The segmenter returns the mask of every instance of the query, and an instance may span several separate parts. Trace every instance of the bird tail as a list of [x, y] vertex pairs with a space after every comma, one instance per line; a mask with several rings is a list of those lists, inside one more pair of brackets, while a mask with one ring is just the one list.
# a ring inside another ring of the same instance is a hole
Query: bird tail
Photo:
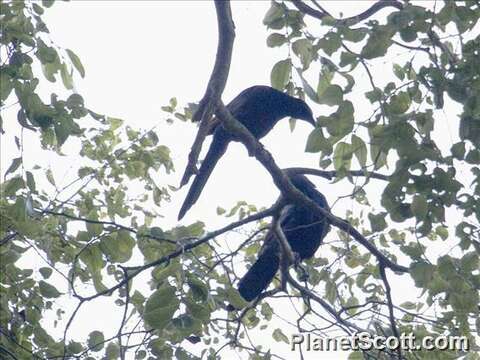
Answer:
[[278, 254], [268, 251], [261, 254], [256, 261], [242, 278], [239, 283], [238, 289], [240, 293], [245, 300], [250, 301], [260, 295], [263, 290], [267, 288], [275, 275], [279, 267], [279, 261]]
[[214, 137], [210, 146], [210, 147], [190, 188], [179, 212], [178, 220], [182, 219], [185, 214], [195, 203], [198, 199], [210, 175], [219, 159], [225, 152], [229, 143], [223, 139]]

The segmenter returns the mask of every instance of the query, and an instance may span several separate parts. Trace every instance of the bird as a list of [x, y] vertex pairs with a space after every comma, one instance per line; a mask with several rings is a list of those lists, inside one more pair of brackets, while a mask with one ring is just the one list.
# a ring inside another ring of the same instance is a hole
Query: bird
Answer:
[[[281, 228], [293, 252], [302, 260], [313, 257], [315, 253], [323, 241], [330, 229], [330, 224], [327, 218], [313, 212], [307, 206], [294, 204], [289, 204], [284, 207], [278, 219]], [[238, 290], [240, 294], [245, 300], [249, 302], [256, 298], [268, 287], [278, 270], [280, 265], [281, 246], [273, 231], [269, 231], [265, 238], [257, 259], [247, 272], [240, 280], [238, 284]], [[324, 195], [317, 190], [314, 184], [307, 179], [304, 175], [298, 174], [288, 175], [292, 183], [297, 189], [325, 210], [330, 211], [330, 208]], [[228, 309], [233, 310], [231, 306]]]
[[[240, 122], [258, 139], [264, 137], [275, 125], [280, 120], [288, 116], [305, 121], [315, 127], [316, 121], [310, 108], [303, 100], [294, 97], [268, 86], [258, 85], [247, 88], [244, 90], [232, 100], [226, 107], [235, 118]], [[205, 157], [195, 177], [179, 212], [177, 220], [181, 220], [189, 209], [193, 206], [198, 199], [217, 162], [226, 151], [229, 143], [236, 140], [222, 125], [218, 124], [209, 130], [209, 135], [213, 135], [213, 139]]]

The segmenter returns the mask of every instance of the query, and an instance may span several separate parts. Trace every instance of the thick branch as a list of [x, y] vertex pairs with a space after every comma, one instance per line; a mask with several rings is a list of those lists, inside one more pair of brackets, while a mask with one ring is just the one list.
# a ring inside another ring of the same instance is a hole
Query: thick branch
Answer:
[[[290, 168], [282, 169], [289, 174], [305, 174], [317, 176], [325, 178], [330, 180], [338, 176], [338, 172], [333, 170], [324, 170], [308, 168], [298, 167], [294, 167]], [[386, 175], [378, 173], [361, 170], [353, 170], [345, 172], [350, 176], [359, 177], [364, 177], [376, 179], [380, 180], [389, 181], [390, 179], [390, 175]]]
[[221, 102], [220, 102], [217, 108], [216, 114], [223, 123], [224, 127], [245, 145], [249, 153], [253, 155], [267, 170], [270, 174], [275, 184], [280, 190], [285, 197], [294, 203], [308, 206], [311, 210], [320, 216], [326, 217], [332, 225], [342, 230], [353, 237], [358, 242], [368, 249], [377, 259], [380, 263], [394, 271], [405, 273], [408, 272], [408, 268], [394, 263], [383, 254], [354, 228], [346, 221], [333, 215], [329, 212], [319, 206], [294, 187], [287, 176], [276, 164], [272, 156], [252, 134], [239, 122], [234, 118]]
[[[363, 12], [357, 15], [350, 17], [342, 19], [336, 19], [337, 22], [346, 23], [352, 25], [368, 18], [380, 10], [386, 7], [394, 7], [400, 10], [404, 7], [400, 2], [392, 0], [380, 0], [374, 4], [369, 8]], [[321, 11], [314, 9], [307, 5], [301, 0], [292, 0], [292, 2], [298, 10], [320, 20], [326, 16], [331, 16], [325, 11]]]
[[180, 186], [184, 186], [189, 180], [191, 176], [197, 172], [196, 164], [204, 141], [210, 128], [209, 121], [224, 90], [228, 76], [231, 60], [235, 34], [230, 5], [230, 1], [220, 0], [215, 0], [215, 4], [217, 16], [218, 30], [219, 37], [215, 63], [207, 88], [203, 97], [200, 101], [199, 106], [193, 117], [193, 121], [200, 122], [199, 128], [188, 158], [188, 163], [181, 181]]

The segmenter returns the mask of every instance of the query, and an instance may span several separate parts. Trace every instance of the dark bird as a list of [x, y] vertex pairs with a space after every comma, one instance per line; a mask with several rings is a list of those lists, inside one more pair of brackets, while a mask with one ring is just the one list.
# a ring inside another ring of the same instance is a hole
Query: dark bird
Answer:
[[[315, 121], [311, 109], [303, 100], [292, 97], [284, 93], [267, 86], [254, 86], [244, 90], [226, 106], [232, 115], [240, 122], [258, 139], [264, 137], [275, 125], [280, 120], [288, 116], [306, 121], [315, 127]], [[191, 186], [178, 215], [179, 221], [198, 199], [208, 179], [220, 157], [226, 152], [228, 145], [230, 141], [235, 141], [235, 139], [221, 124], [212, 128], [209, 134], [213, 134], [213, 139], [209, 149]]]
[[[311, 258], [321, 244], [324, 238], [330, 229], [330, 225], [327, 218], [313, 213], [307, 206], [290, 205], [284, 207], [279, 219], [281, 228], [293, 252], [297, 254], [301, 260]], [[265, 239], [257, 260], [249, 269], [239, 282], [238, 289], [242, 297], [247, 301], [251, 301], [261, 294], [268, 286], [278, 271], [280, 263], [281, 247], [274, 233], [270, 231], [267, 235]], [[329, 206], [325, 198], [305, 176], [299, 174], [290, 176], [291, 183], [305, 195], [327, 211], [329, 211]]]

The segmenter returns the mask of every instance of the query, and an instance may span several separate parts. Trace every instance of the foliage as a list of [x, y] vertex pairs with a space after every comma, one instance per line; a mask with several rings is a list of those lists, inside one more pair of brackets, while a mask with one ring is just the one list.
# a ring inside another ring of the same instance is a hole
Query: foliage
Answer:
[[[249, 354], [251, 359], [270, 359], [273, 354], [251, 342], [247, 332], [271, 336], [274, 342], [290, 342], [285, 330], [275, 325], [282, 314], [275, 307], [280, 301], [272, 296], [252, 305], [244, 304], [233, 286], [236, 278], [234, 258], [254, 262], [267, 221], [259, 220], [241, 232], [242, 243], [234, 250], [226, 246], [222, 236], [228, 229], [209, 233], [202, 222], [166, 229], [156, 220], [173, 189], [156, 176], [175, 170], [168, 148], [162, 144], [154, 129], [143, 131], [125, 126], [122, 120], [98, 114], [87, 108], [82, 96], [75, 91], [75, 76], [86, 76], [81, 60], [71, 49], [62, 49], [51, 42], [42, 16], [54, 2], [2, 2], [0, 17], [2, 21], [0, 91], [2, 115], [17, 109], [18, 135], [5, 132], [0, 116], [0, 131], [13, 138], [20, 156], [12, 158], [1, 185], [0, 214], [0, 355], [20, 359], [43, 358], [125, 358], [127, 353], [142, 358], [216, 359], [228, 345]], [[478, 34], [480, 7], [476, 2], [447, 2], [437, 6], [405, 4], [382, 17], [337, 19], [325, 13], [320, 19], [307, 15], [292, 3], [273, 1], [263, 21], [271, 32], [266, 41], [268, 46], [289, 48], [288, 57], [279, 60], [270, 71], [272, 86], [312, 100], [321, 110], [318, 125], [306, 141], [306, 152], [319, 153], [319, 167], [335, 171], [335, 180], [350, 184], [351, 196], [363, 211], [345, 214], [346, 219], [391, 260], [409, 264], [409, 275], [422, 296], [398, 305], [389, 300], [389, 284], [376, 258], [345, 233], [337, 230], [335, 240], [324, 245], [320, 255], [305, 262], [306, 288], [326, 301], [296, 289], [287, 289], [298, 309], [298, 328], [315, 334], [325, 324], [319, 313], [330, 307], [335, 310], [334, 322], [324, 328], [367, 328], [370, 317], [376, 320], [367, 330], [374, 333], [413, 332], [419, 339], [428, 335], [467, 335], [473, 347], [475, 334], [480, 335], [479, 311], [480, 133], [480, 38]], [[59, 174], [53, 169], [27, 165], [24, 156], [24, 132], [35, 132], [41, 141], [38, 151], [61, 157], [65, 149], [77, 149], [78, 176], [67, 186], [57, 185]], [[119, 310], [119, 321], [113, 328], [94, 328], [84, 339], [72, 336], [78, 309], [107, 296]], [[242, 201], [231, 210], [216, 210], [237, 225], [260, 210]], [[378, 209], [369, 204], [368, 184], [376, 180], [374, 173], [387, 174]], [[180, 109], [174, 97], [163, 110], [182, 120], [191, 120], [194, 104]], [[420, 351], [406, 358], [451, 359], [465, 354], [460, 350], [436, 352]], [[198, 336], [205, 343], [201, 350], [187, 351], [186, 340], [195, 342]], [[460, 107], [459, 117], [442, 118], [443, 108]], [[372, 77], [372, 66], [385, 66], [384, 78]], [[245, 308], [241, 312], [226, 314], [226, 303]], [[391, 352], [371, 353], [375, 359], [392, 358]], [[131, 183], [139, 184], [140, 194], [131, 195]], [[49, 86], [62, 94], [44, 93]], [[451, 133], [445, 136], [445, 120]], [[360, 168], [361, 178], [351, 172]]]

